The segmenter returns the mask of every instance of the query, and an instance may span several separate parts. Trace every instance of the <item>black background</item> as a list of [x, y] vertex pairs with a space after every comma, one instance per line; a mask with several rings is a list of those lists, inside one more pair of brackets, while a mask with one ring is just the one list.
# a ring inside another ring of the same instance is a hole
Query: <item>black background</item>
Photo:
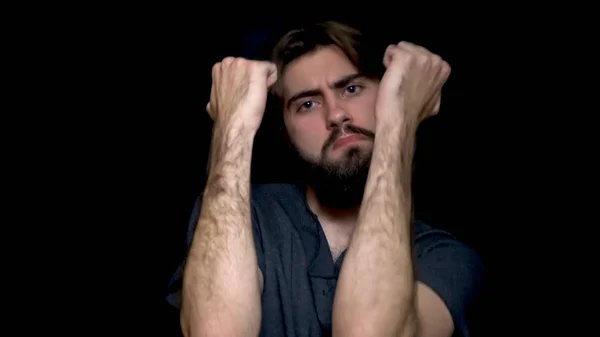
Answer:
[[[204, 109], [209, 98], [211, 66], [226, 56], [260, 57], [265, 36], [276, 35], [295, 22], [314, 17], [314, 10], [308, 10], [299, 15], [273, 16], [267, 13], [247, 15], [210, 11], [187, 13], [157, 9], [124, 17], [125, 27], [111, 30], [106, 49], [98, 48], [98, 54], [106, 61], [96, 69], [101, 73], [105, 68], [117, 77], [107, 80], [102, 94], [120, 98], [109, 100], [102, 117], [111, 127], [103, 142], [110, 145], [111, 166], [96, 177], [99, 184], [109, 183], [117, 213], [104, 223], [106, 234], [123, 249], [104, 249], [115, 254], [114, 263], [105, 278], [119, 290], [107, 289], [105, 299], [110, 303], [109, 318], [120, 316], [118, 334], [141, 335], [143, 331], [163, 336], [178, 336], [178, 313], [164, 299], [167, 283], [185, 254], [185, 236], [192, 204], [203, 188], [212, 124]], [[517, 18], [509, 20], [498, 12], [473, 16], [455, 9], [462, 15], [429, 17], [424, 11], [410, 17], [393, 12], [369, 16], [361, 10], [320, 12], [319, 17], [340, 20], [379, 34], [381, 41], [390, 44], [405, 40], [421, 45], [442, 56], [452, 67], [452, 74], [445, 87], [440, 114], [422, 124], [418, 132], [414, 188], [416, 216], [434, 226], [447, 229], [474, 248], [481, 256], [487, 269], [484, 301], [478, 327], [484, 336], [503, 335], [528, 314], [532, 293], [524, 297], [524, 273], [519, 268], [533, 268], [537, 256], [520, 253], [520, 237], [543, 226], [530, 211], [529, 194], [536, 182], [528, 177], [533, 169], [524, 163], [530, 159], [532, 144], [524, 139], [531, 130], [523, 121], [530, 111], [530, 103], [518, 102], [517, 87], [529, 82], [530, 69], [515, 68], [515, 48], [534, 43], [537, 35], [515, 27]], [[273, 144], [267, 130], [260, 130], [254, 153], [253, 180], [279, 179], [278, 157], [271, 154]], [[519, 57], [536, 58], [533, 52]]]

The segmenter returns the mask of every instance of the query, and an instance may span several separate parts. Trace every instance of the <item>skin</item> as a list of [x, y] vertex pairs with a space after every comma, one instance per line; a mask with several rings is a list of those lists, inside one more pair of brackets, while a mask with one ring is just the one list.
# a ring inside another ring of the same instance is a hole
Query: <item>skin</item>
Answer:
[[[373, 155], [362, 204], [354, 209], [338, 210], [321, 207], [309, 188], [307, 194], [309, 205], [320, 218], [332, 251], [348, 249], [338, 281], [333, 311], [333, 336], [450, 336], [453, 330], [452, 319], [441, 299], [428, 287], [414, 280], [410, 231], [412, 199], [410, 193], [411, 167], [416, 129], [421, 120], [436, 113], [439, 106], [439, 92], [449, 73], [449, 67], [437, 56], [420, 47], [405, 43], [388, 47], [383, 61], [388, 69], [381, 82], [357, 79], [364, 88], [332, 88], [331, 83], [357, 71], [336, 47], [324, 47], [293, 62], [283, 75], [284, 93], [288, 99], [300, 90], [320, 89], [321, 93], [310, 98], [305, 110], [294, 114], [286, 107], [284, 118], [291, 140], [306, 158], [318, 159], [322, 154], [331, 163], [344, 164], [344, 154], [351, 149], [371, 151]], [[200, 216], [186, 265], [183, 282], [181, 324], [184, 336], [255, 336], [259, 333], [261, 317], [260, 303], [263, 281], [256, 260], [250, 214], [250, 165], [253, 140], [263, 116], [267, 88], [276, 81], [276, 70], [271, 63], [228, 58], [213, 66], [213, 83], [208, 111], [215, 122], [212, 142], [211, 163]], [[375, 140], [357, 139], [323, 150], [324, 145], [332, 130], [344, 123], [350, 123], [376, 133]]]
[[[362, 152], [371, 152], [373, 148], [373, 141], [365, 137], [335, 148], [331, 146], [325, 149], [325, 158], [321, 158], [323, 146], [333, 129], [346, 122], [374, 132], [376, 124], [374, 110], [379, 82], [363, 77], [357, 78], [340, 88], [331, 88], [331, 84], [339, 80], [358, 73], [356, 69], [339, 48], [325, 47], [313, 53], [308, 54], [288, 65], [282, 79], [284, 91], [284, 122], [291, 142], [303, 156], [314, 162], [320, 159], [340, 165], [344, 165], [343, 158], [350, 148], [358, 149]], [[329, 242], [333, 257], [337, 258], [348, 245], [360, 206], [350, 209], [329, 209], [318, 202], [314, 190], [309, 186], [307, 190], [307, 200], [312, 211], [318, 215], [324, 231]], [[322, 94], [303, 98], [290, 103], [290, 98], [298, 93], [318, 88]]]
[[189, 253], [184, 274], [182, 292], [181, 325], [184, 336], [258, 336], [261, 320], [260, 299], [263, 283], [262, 275], [258, 267], [250, 213], [250, 171], [253, 140], [264, 114], [267, 90], [276, 80], [276, 70], [274, 65], [263, 62], [253, 62], [242, 59], [227, 58], [213, 66], [211, 96], [207, 111], [214, 121], [209, 172], [202, 203], [202, 209]]
[[[453, 331], [453, 323], [448, 310], [441, 299], [425, 284], [396, 278], [392, 273], [383, 273], [385, 268], [370, 269], [376, 265], [372, 261], [379, 258], [377, 265], [393, 265], [400, 262], [404, 264], [400, 269], [400, 274], [412, 275], [409, 238], [410, 202], [394, 205], [393, 210], [385, 212], [385, 204], [393, 204], [400, 189], [405, 194], [410, 194], [410, 161], [414, 147], [414, 130], [391, 130], [377, 127], [376, 108], [380, 81], [360, 77], [339, 88], [332, 88], [332, 83], [358, 72], [338, 47], [324, 47], [297, 60], [287, 67], [282, 79], [284, 87], [284, 121], [291, 141], [304, 156], [313, 160], [321, 159], [342, 165], [344, 156], [350, 149], [358, 149], [362, 152], [373, 152], [377, 141], [364, 137], [336, 148], [330, 147], [322, 154], [322, 147], [334, 128], [349, 123], [381, 135], [376, 154], [386, 154], [385, 158], [374, 157], [371, 170], [374, 174], [370, 175], [364, 200], [389, 193], [390, 197], [384, 197], [378, 202], [374, 200], [352, 209], [332, 209], [322, 206], [309, 186], [306, 197], [310, 207], [318, 215], [335, 260], [343, 250], [349, 248], [339, 280], [334, 308], [334, 332], [340, 335], [396, 335], [396, 331], [387, 331], [383, 334], [374, 326], [392, 326], [396, 323], [408, 336], [417, 333], [417, 323], [421, 322], [419, 336], [450, 336]], [[402, 283], [407, 291], [390, 291], [399, 297], [406, 296], [406, 301], [387, 306], [383, 305], [391, 292], [385, 289], [401, 288]], [[394, 170], [387, 170], [389, 155], [402, 157], [402, 153], [408, 153], [406, 161]], [[300, 99], [289, 104], [287, 98], [311, 89], [320, 89], [320, 94]], [[385, 318], [386, 307], [391, 309], [392, 314], [405, 310], [408, 318], [405, 322]], [[389, 183], [398, 180], [396, 176], [386, 177], [385, 172], [402, 171], [404, 183]], [[392, 258], [383, 252], [382, 245], [387, 245], [390, 249], [398, 251], [397, 258]], [[387, 219], [381, 219], [374, 227], [371, 222], [379, 217], [372, 214], [387, 214]], [[399, 142], [406, 146], [402, 152], [391, 151]], [[389, 134], [404, 134], [409, 137], [391, 140]], [[406, 222], [400, 226], [394, 226], [394, 219], [403, 218]], [[358, 305], [365, 305], [364, 309], [346, 310]], [[393, 233], [397, 240], [389, 241], [388, 233]], [[376, 177], [386, 184], [372, 184]], [[355, 322], [366, 322], [357, 328]], [[371, 291], [364, 291], [363, 282]], [[376, 235], [377, 230], [387, 235]], [[392, 186], [387, 190], [381, 185]], [[348, 297], [356, 300], [347, 302]]]
[[[379, 82], [362, 77], [357, 78], [341, 88], [331, 88], [331, 84], [339, 80], [358, 73], [356, 69], [339, 48], [323, 47], [317, 51], [306, 55], [288, 65], [282, 79], [284, 91], [284, 121], [290, 140], [300, 153], [314, 162], [320, 160], [323, 147], [333, 128], [340, 127], [344, 123], [349, 123], [374, 132], [376, 124], [374, 110]], [[320, 204], [313, 189], [308, 186], [307, 193], [307, 200], [312, 211], [318, 215], [330, 245], [334, 258], [338, 257], [347, 246], [358, 215], [359, 206], [352, 209], [330, 209]], [[362, 152], [372, 152], [374, 142], [366, 137], [362, 138], [336, 148], [328, 147], [324, 153], [326, 161], [342, 165], [344, 156], [351, 148], [358, 149]], [[297, 93], [317, 88], [323, 94], [308, 97], [289, 103], [289, 99]]]

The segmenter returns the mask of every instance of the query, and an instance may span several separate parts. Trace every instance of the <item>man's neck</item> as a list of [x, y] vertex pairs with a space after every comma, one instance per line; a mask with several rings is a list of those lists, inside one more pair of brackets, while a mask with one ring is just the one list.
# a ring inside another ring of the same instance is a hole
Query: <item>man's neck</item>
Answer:
[[306, 196], [308, 205], [312, 212], [316, 214], [321, 222], [322, 226], [333, 226], [345, 233], [351, 234], [355, 226], [360, 208], [360, 204], [352, 208], [344, 209], [326, 207], [326, 206], [319, 202], [315, 190], [308, 186], [307, 185]]

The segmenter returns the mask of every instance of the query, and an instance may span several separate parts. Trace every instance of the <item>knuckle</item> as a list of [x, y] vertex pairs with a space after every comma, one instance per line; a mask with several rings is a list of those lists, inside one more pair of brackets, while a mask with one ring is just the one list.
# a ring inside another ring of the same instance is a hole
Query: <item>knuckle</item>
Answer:
[[241, 62], [239, 64], [244, 66], [247, 71], [251, 74], [255, 72], [259, 69], [259, 65], [254, 61], [250, 61], [244, 62], [239, 61]]
[[240, 66], [244, 64], [245, 62], [246, 61], [242, 58], [232, 58], [232, 61], [231, 61], [234, 66]]
[[443, 60], [442, 59], [439, 55], [435, 54], [432, 54], [430, 58], [431, 58], [431, 62], [436, 65], [442, 65]]
[[389, 45], [386, 50], [386, 54], [392, 55], [396, 53], [400, 50], [397, 45]]
[[394, 59], [399, 59], [404, 58], [406, 57], [408, 53], [404, 50], [397, 47], [393, 47], [395, 48], [391, 48], [389, 53], [393, 58]]
[[448, 76], [451, 72], [451, 67], [446, 61], [442, 61], [442, 72], [444, 73]]
[[426, 55], [422, 54], [412, 54], [413, 56], [414, 61], [421, 65], [426, 65], [430, 63], [431, 62], [430, 58]]
[[446, 70], [447, 68], [447, 71], [451, 71], [451, 67], [446, 61], [442, 61], [443, 66]]
[[408, 52], [404, 52], [403, 51], [402, 56], [404, 60], [405, 58], [406, 62], [411, 63], [419, 62], [420, 60], [420, 58], [416, 55], [413, 53]]

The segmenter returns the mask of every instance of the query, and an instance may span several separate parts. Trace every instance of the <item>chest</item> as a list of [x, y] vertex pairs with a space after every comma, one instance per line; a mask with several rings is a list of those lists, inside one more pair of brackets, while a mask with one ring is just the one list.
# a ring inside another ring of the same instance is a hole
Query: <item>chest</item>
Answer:
[[339, 257], [348, 247], [351, 237], [352, 233], [351, 229], [341, 226], [335, 224], [325, 223], [322, 222], [321, 224], [324, 235], [333, 259], [333, 261], [337, 261]]

